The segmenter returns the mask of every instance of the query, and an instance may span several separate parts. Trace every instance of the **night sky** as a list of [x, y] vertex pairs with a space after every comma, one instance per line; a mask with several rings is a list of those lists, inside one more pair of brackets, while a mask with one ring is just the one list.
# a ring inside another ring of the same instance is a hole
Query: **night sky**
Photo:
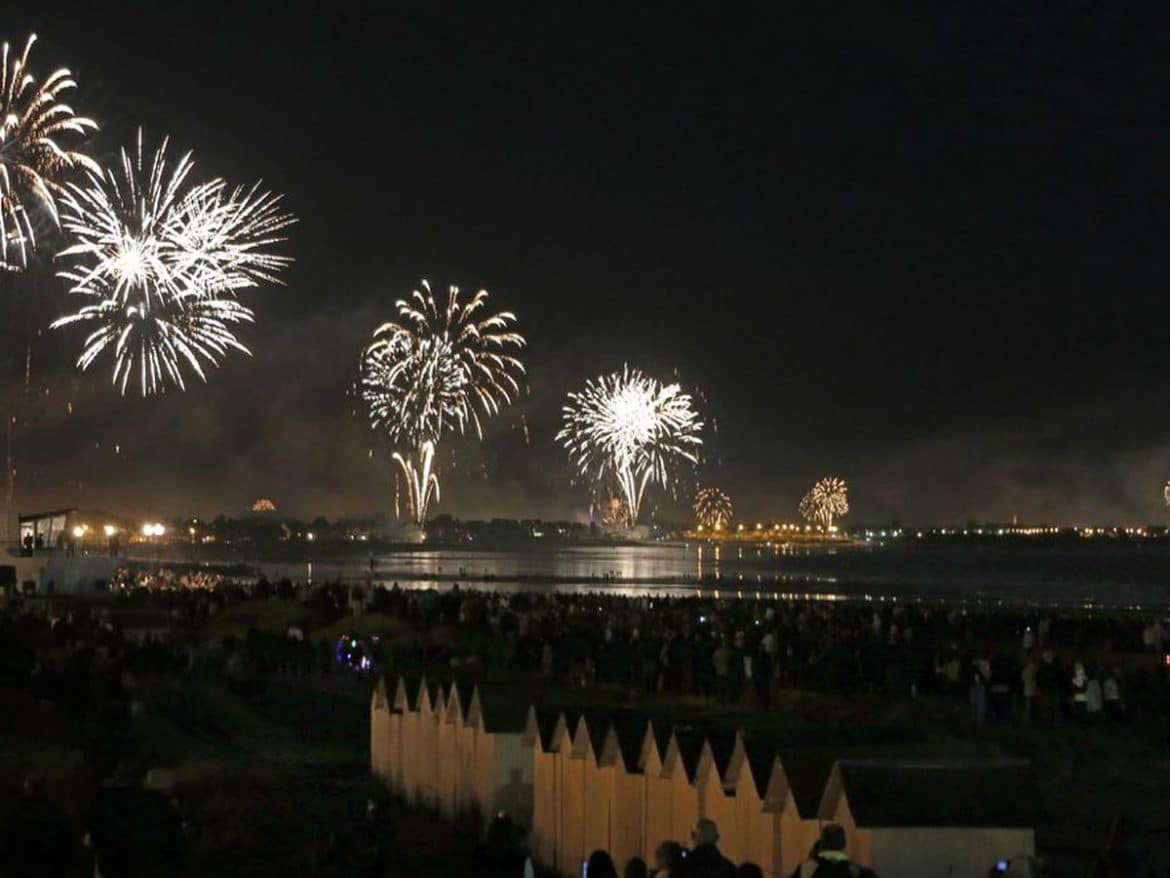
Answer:
[[[516, 311], [529, 344], [530, 395], [490, 425], [484, 444], [450, 443], [439, 514], [583, 518], [587, 502], [554, 438], [564, 392], [625, 361], [697, 390], [713, 429], [699, 480], [727, 488], [744, 518], [794, 518], [797, 499], [817, 477], [833, 473], [849, 480], [854, 521], [961, 522], [970, 519], [1145, 523], [1165, 517], [1160, 488], [1170, 474], [1165, 294], [1168, 256], [1170, 29], [1080, 4], [1043, 18], [988, 4], [964, 13], [919, 3], [914, 17], [888, 17], [870, 5], [811, 5], [799, 12], [721, 4], [690, 14], [668, 7], [571, 13], [546, 3], [512, 14], [491, 6], [391, 13], [380, 5], [212, 3], [66, 6], [46, 1], [25, 18], [6, 9], [2, 37], [17, 44], [36, 29], [35, 70], [69, 65], [82, 85], [70, 102], [103, 126], [91, 151], [108, 160], [142, 123], [149, 139], [170, 133], [175, 151], [195, 149], [197, 172], [246, 183], [261, 177], [301, 220], [290, 232], [288, 285], [248, 295], [259, 322], [242, 335], [255, 357], [232, 359], [203, 385], [160, 399], [118, 398], [106, 368], [80, 378], [70, 366], [81, 332], [34, 337], [31, 388], [17, 432], [17, 506], [94, 505], [131, 514], [242, 514], [258, 495], [303, 516], [386, 511], [392, 475], [388, 457], [346, 395], [363, 341], [420, 279], [491, 291], [493, 304]], [[65, 291], [47, 260], [15, 282], [3, 279], [8, 396], [22, 397], [25, 341], [62, 312]]]

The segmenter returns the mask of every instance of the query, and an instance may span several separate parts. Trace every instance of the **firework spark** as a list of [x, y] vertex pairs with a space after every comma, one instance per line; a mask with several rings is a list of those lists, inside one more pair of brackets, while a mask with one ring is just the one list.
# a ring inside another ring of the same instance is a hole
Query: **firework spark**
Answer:
[[627, 503], [622, 496], [610, 495], [595, 505], [596, 512], [599, 516], [599, 523], [604, 529], [611, 530], [631, 526], [630, 511]]
[[85, 371], [110, 347], [114, 354], [114, 382], [123, 394], [136, 371], [143, 396], [164, 392], [169, 385], [185, 390], [183, 372], [188, 368], [206, 382], [206, 366], [216, 366], [231, 350], [250, 353], [234, 334], [238, 324], [254, 322], [253, 312], [236, 299], [237, 292], [265, 281], [280, 282], [277, 273], [291, 261], [268, 248], [284, 239], [277, 234], [295, 220], [278, 208], [279, 197], [255, 188], [229, 190], [221, 179], [188, 184], [193, 165], [190, 152], [169, 165], [166, 138], [150, 158], [145, 154], [141, 130], [133, 153], [123, 149], [119, 168], [89, 171], [86, 185], [70, 184], [61, 204], [62, 224], [72, 243], [58, 255], [69, 266], [58, 274], [71, 283], [70, 293], [84, 297], [85, 305], [52, 323], [52, 329], [79, 323], [98, 324], [85, 341], [76, 365]]
[[704, 488], [697, 492], [693, 507], [698, 525], [702, 528], [713, 531], [719, 531], [728, 526], [733, 514], [733, 509], [730, 497], [724, 492], [717, 488]]
[[409, 300], [397, 301], [398, 319], [379, 326], [361, 358], [360, 394], [368, 407], [371, 427], [384, 433], [396, 450], [394, 456], [408, 485], [408, 500], [417, 525], [424, 526], [430, 501], [438, 498], [438, 478], [432, 467], [435, 450], [444, 432], [465, 432], [469, 424], [482, 439], [482, 419], [496, 414], [519, 395], [525, 366], [511, 353], [526, 346], [524, 338], [511, 329], [517, 319], [510, 311], [480, 317], [489, 295], [483, 289], [465, 303], [460, 301], [459, 287], [451, 286], [445, 302], [437, 301], [425, 279]]
[[608, 476], [615, 478], [629, 510], [631, 524], [636, 523], [645, 488], [652, 484], [667, 486], [673, 482], [672, 470], [679, 461], [697, 462], [701, 440], [699, 434], [703, 425], [692, 405], [691, 397], [676, 384], [665, 385], [625, 365], [622, 370], [587, 382], [583, 392], [569, 394], [569, 404], [563, 408], [564, 425], [557, 437], [582, 475], [600, 480]]
[[60, 100], [64, 93], [77, 87], [68, 69], [58, 69], [39, 85], [28, 67], [29, 54], [36, 40], [36, 35], [30, 35], [21, 54], [10, 61], [10, 45], [3, 43], [0, 76], [0, 269], [15, 270], [26, 266], [30, 253], [37, 247], [33, 212], [38, 206], [58, 225], [57, 201], [65, 195], [63, 178], [76, 167], [94, 170], [96, 166], [87, 156], [66, 147], [64, 143], [96, 130], [98, 125], [90, 119], [76, 115], [71, 107]]
[[1166, 506], [1170, 509], [1170, 481], [1168, 481], [1164, 487], [1163, 492], [1163, 496]]
[[799, 512], [807, 520], [823, 526], [827, 530], [832, 527], [833, 520], [847, 514], [849, 510], [846, 483], [842, 479], [835, 477], [824, 477], [815, 484], [799, 503]]

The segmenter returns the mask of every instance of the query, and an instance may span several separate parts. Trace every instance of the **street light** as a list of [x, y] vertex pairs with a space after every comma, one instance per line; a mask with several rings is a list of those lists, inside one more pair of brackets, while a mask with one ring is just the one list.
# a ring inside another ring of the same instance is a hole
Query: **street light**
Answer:
[[116, 533], [117, 529], [114, 525], [110, 524], [105, 524], [103, 529], [106, 537], [109, 538], [113, 536]]

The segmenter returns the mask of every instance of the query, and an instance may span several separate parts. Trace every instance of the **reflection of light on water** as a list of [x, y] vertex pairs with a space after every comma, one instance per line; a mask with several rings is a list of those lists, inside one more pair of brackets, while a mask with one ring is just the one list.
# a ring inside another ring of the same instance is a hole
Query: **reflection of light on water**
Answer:
[[[513, 593], [532, 591], [555, 594], [592, 594], [629, 597], [688, 597], [701, 599], [708, 596], [716, 601], [731, 600], [730, 596], [717, 589], [708, 592], [690, 585], [665, 584], [659, 585], [636, 585], [609, 583], [597, 585], [576, 583], [549, 583], [535, 587], [525, 583], [497, 580], [490, 582], [472, 584], [473, 590], [494, 593]], [[778, 592], [756, 591], [745, 593], [740, 591], [735, 594], [738, 600], [757, 600], [770, 598], [775, 601], [832, 602], [849, 600], [850, 596], [842, 593], [803, 591]], [[397, 583], [399, 588], [405, 591], [450, 590], [456, 583], [434, 580], [415, 580]], [[376, 583], [381, 587], [389, 587], [389, 582]], [[470, 588], [465, 583], [461, 588]]]
[[[692, 542], [688, 545], [653, 543], [630, 546], [564, 546], [506, 551], [449, 548], [407, 549], [377, 554], [372, 578], [380, 584], [419, 588], [449, 588], [457, 581], [461, 588], [559, 593], [596, 592], [629, 595], [702, 595], [709, 600], [715, 585], [724, 592], [742, 590], [748, 600], [755, 589], [795, 599], [840, 599], [840, 592], [857, 601], [940, 604], [982, 606], [1076, 607], [1078, 612], [1165, 607], [1165, 591], [1146, 597], [1154, 586], [1120, 583], [1025, 581], [927, 576], [914, 569], [915, 558], [909, 558], [905, 577], [896, 559], [874, 573], [863, 567], [842, 572], [815, 559], [828, 553], [777, 541], [757, 559], [750, 550], [741, 561], [733, 554], [724, 559], [718, 545]], [[286, 577], [303, 584], [308, 571], [314, 583], [337, 580], [349, 584], [371, 579], [368, 554], [322, 557], [316, 549], [311, 569], [303, 558], [259, 564], [254, 569], [272, 581]], [[228, 557], [205, 559], [239, 564], [240, 555], [228, 552]], [[850, 552], [839, 548], [838, 561]]]

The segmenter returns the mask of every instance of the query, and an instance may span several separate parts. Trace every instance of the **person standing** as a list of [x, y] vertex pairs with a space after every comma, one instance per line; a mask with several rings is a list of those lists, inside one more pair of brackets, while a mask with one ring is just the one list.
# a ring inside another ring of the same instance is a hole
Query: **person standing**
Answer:
[[1026, 722], [1030, 724], [1036, 720], [1036, 703], [1038, 694], [1037, 677], [1038, 670], [1034, 655], [1029, 652], [1026, 656], [1021, 673], [1021, 680], [1024, 702], [1024, 714]]
[[793, 873], [791, 878], [878, 878], [872, 869], [850, 861], [845, 851], [846, 845], [846, 837], [844, 829], [839, 825], [830, 823], [822, 827], [820, 836], [809, 859], [803, 862]]
[[678, 878], [682, 873], [684, 859], [682, 846], [678, 842], [672, 841], [664, 841], [658, 845], [655, 851], [655, 863], [654, 878]]
[[706, 818], [701, 818], [692, 832], [692, 849], [679, 871], [681, 878], [734, 878], [736, 870], [734, 864], [722, 855], [717, 846], [719, 836], [715, 822]]
[[1091, 669], [1089, 673], [1085, 691], [1086, 697], [1086, 713], [1089, 720], [1095, 722], [1102, 717], [1104, 709], [1102, 686], [1097, 678], [1096, 669]]
[[1060, 719], [1060, 698], [1062, 687], [1062, 679], [1059, 667], [1055, 664], [1054, 653], [1050, 650], [1045, 650], [1042, 655], [1042, 661], [1037, 671], [1037, 686], [1040, 709], [1041, 719], [1050, 724], [1054, 724]]
[[1070, 680], [1072, 695], [1072, 703], [1074, 716], [1081, 721], [1085, 719], [1087, 711], [1087, 689], [1088, 679], [1083, 663], [1078, 661], [1074, 663], [1073, 673]]
[[1107, 718], [1114, 721], [1121, 719], [1124, 712], [1121, 699], [1120, 680], [1120, 670], [1115, 667], [1106, 677], [1102, 687], [1103, 691], [1104, 710]]

